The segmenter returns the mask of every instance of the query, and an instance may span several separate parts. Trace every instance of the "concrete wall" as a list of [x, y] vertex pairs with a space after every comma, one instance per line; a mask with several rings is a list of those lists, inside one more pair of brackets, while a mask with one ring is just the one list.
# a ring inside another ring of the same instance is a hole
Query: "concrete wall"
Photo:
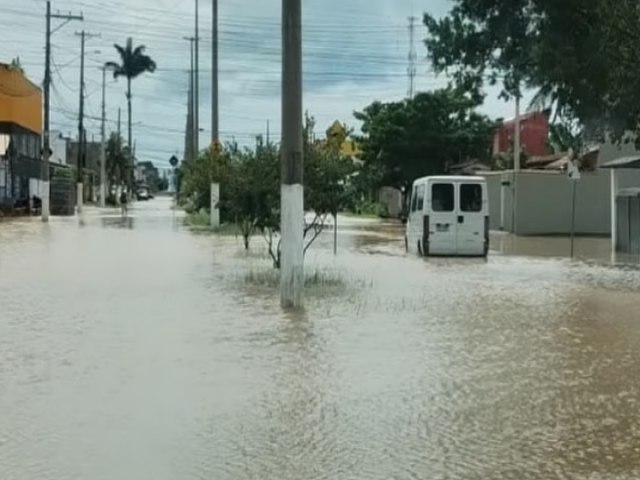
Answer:
[[[572, 186], [564, 173], [537, 171], [522, 171], [516, 175], [517, 209], [515, 234], [526, 236], [539, 235], [569, 234], [571, 225]], [[610, 235], [610, 174], [608, 170], [599, 170], [593, 173], [583, 173], [582, 178], [576, 186], [576, 233], [583, 235]], [[513, 172], [492, 172], [486, 175], [489, 186], [491, 229], [496, 230], [500, 229], [501, 204], [500, 183], [502, 179], [514, 179]], [[513, 232], [512, 220], [513, 216], [512, 197], [512, 187], [504, 188], [505, 216], [504, 226], [506, 231]], [[619, 188], [640, 187], [640, 171], [635, 170], [619, 174]]]
[[379, 202], [386, 207], [388, 213], [391, 218], [399, 218], [402, 212], [402, 193], [398, 189], [390, 187], [382, 187], [379, 192]]

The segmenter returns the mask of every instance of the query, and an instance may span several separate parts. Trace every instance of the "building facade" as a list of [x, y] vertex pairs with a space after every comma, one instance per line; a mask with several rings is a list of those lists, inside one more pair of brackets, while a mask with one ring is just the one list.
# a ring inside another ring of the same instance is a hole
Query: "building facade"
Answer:
[[42, 93], [39, 87], [28, 80], [19, 66], [0, 64], [0, 206], [4, 208], [13, 208], [20, 205], [28, 204], [33, 196], [39, 197], [41, 193], [41, 179], [43, 175], [41, 158], [42, 112]]
[[[522, 152], [529, 156], [544, 156], [551, 153], [548, 143], [549, 131], [549, 117], [547, 112], [534, 112], [522, 116], [520, 120], [520, 140]], [[497, 130], [494, 136], [493, 152], [493, 156], [513, 152], [514, 148], [515, 126], [515, 120], [510, 120], [504, 122]]]

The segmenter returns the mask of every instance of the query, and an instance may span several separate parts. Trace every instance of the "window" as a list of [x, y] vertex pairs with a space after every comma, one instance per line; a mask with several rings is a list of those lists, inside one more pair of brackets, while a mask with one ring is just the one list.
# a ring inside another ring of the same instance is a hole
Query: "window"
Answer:
[[460, 192], [461, 212], [480, 212], [482, 209], [482, 186], [478, 184], [462, 184], [460, 188]]
[[453, 212], [454, 208], [454, 185], [449, 183], [432, 184], [432, 210], [435, 212]]
[[417, 189], [417, 209], [418, 211], [422, 211], [424, 207], [424, 203], [425, 185], [420, 185]]
[[412, 195], [411, 206], [411, 212], [415, 212], [416, 211], [417, 203], [417, 187], [414, 187]]

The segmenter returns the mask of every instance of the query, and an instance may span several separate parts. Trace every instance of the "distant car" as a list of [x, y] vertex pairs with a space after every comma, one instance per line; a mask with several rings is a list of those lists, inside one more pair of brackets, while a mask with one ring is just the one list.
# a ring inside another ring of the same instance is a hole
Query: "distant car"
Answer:
[[140, 201], [146, 201], [150, 199], [151, 197], [149, 191], [145, 189], [141, 189], [137, 191], [136, 196], [137, 200]]

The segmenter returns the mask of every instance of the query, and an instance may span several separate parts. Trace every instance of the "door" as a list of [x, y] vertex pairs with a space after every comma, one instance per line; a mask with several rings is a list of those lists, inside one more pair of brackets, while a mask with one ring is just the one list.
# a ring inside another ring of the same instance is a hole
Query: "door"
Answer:
[[429, 247], [428, 252], [432, 255], [456, 255], [456, 237], [457, 229], [455, 211], [455, 185], [451, 182], [434, 182], [430, 186], [429, 225]]
[[484, 189], [482, 183], [460, 183], [458, 186], [459, 190], [458, 197], [458, 206], [456, 214], [457, 230], [457, 244], [456, 249], [458, 255], [475, 256], [484, 255], [485, 247], [485, 210], [484, 206], [486, 202]]
[[423, 233], [423, 217], [425, 186], [424, 184], [414, 185], [411, 199], [409, 215], [406, 229], [407, 235], [407, 243], [408, 251], [414, 253], [418, 253], [418, 242], [421, 241]]

